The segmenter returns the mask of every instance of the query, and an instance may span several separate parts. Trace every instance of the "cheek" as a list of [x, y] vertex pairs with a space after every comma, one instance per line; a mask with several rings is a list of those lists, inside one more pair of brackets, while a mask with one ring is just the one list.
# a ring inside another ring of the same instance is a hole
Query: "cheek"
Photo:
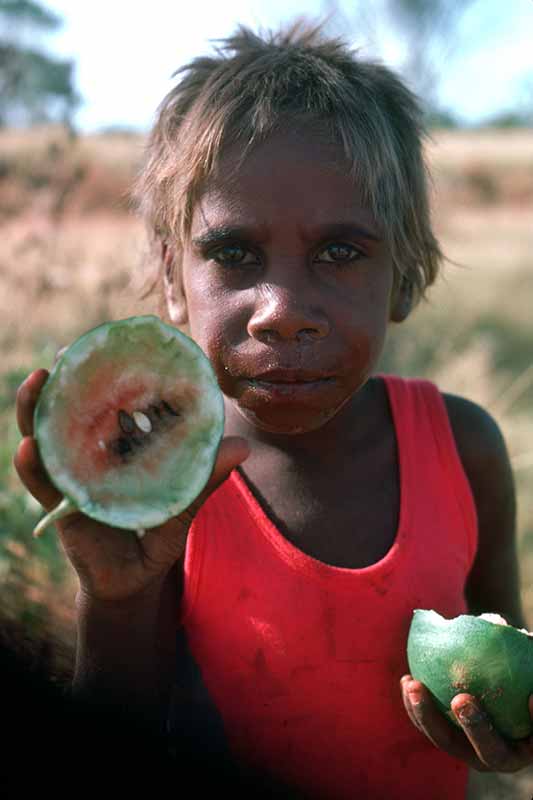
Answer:
[[342, 327], [345, 337], [351, 341], [351, 345], [362, 358], [372, 358], [379, 354], [384, 344], [389, 321], [389, 294], [387, 290], [387, 285], [384, 281], [364, 292], [354, 294], [349, 309], [344, 311]]
[[224, 392], [228, 377], [228, 356], [235, 347], [239, 340], [235, 312], [232, 308], [228, 298], [224, 293], [214, 292], [212, 287], [207, 281], [205, 284], [189, 282], [185, 287], [189, 317], [190, 334], [196, 343], [200, 346], [211, 362], [220, 386]]
[[380, 279], [373, 288], [368, 299], [366, 307], [366, 314], [367, 328], [371, 333], [372, 345], [373, 349], [380, 348], [383, 346], [387, 331], [390, 319], [390, 310], [392, 286], [392, 276], [391, 271], [382, 274]]
[[226, 331], [223, 326], [220, 318], [214, 311], [201, 318], [197, 318], [191, 320], [190, 331], [192, 337], [195, 341], [202, 349], [209, 359], [220, 383], [224, 373], [225, 354], [228, 349], [228, 344], [225, 337]]
[[184, 270], [184, 280], [183, 284], [188, 314], [190, 333], [192, 337], [209, 356], [210, 343], [219, 337], [221, 304], [210, 281], [200, 271], [187, 264], [188, 268]]

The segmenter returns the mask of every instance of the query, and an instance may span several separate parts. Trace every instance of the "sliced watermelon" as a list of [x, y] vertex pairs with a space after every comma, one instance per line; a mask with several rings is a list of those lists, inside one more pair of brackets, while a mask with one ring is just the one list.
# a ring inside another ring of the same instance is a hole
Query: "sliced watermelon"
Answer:
[[64, 496], [62, 503], [42, 520], [36, 528], [36, 536], [51, 522], [75, 510], [114, 527], [139, 531], [159, 525], [187, 508], [204, 488], [211, 474], [224, 428], [223, 399], [210, 363], [200, 348], [187, 336], [153, 316], [147, 315], [106, 323], [86, 332], [65, 351], [52, 370], [35, 408], [34, 429], [41, 458], [51, 480]]

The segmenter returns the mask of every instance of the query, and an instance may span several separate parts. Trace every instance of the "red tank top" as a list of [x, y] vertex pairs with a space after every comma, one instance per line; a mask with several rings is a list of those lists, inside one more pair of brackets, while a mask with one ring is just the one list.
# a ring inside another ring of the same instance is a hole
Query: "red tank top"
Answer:
[[267, 772], [300, 790], [307, 797], [335, 800], [361, 798], [368, 800], [455, 800], [466, 796], [467, 766], [434, 747], [411, 723], [402, 704], [399, 680], [408, 670], [405, 645], [414, 608], [434, 609], [448, 618], [466, 612], [464, 587], [477, 547], [477, 522], [473, 498], [457, 452], [443, 399], [435, 386], [425, 381], [384, 376], [396, 433], [400, 480], [400, 519], [394, 544], [380, 561], [362, 569], [336, 568], [308, 556], [282, 537], [236, 470], [205, 504], [193, 523], [186, 552], [183, 621], [188, 643], [208, 691], [220, 713], [229, 745], [238, 759]]

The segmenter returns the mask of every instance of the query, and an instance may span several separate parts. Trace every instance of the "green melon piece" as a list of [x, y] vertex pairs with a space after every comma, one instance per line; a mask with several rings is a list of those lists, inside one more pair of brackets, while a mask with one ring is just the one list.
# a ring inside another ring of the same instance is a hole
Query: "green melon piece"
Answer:
[[105, 524], [142, 533], [147, 529], [161, 524], [185, 509], [198, 497], [211, 475], [224, 427], [223, 398], [210, 363], [200, 348], [188, 336], [149, 314], [103, 324], [80, 336], [62, 355], [51, 371], [39, 398], [34, 414], [34, 430], [41, 458], [51, 480], [65, 499], [38, 524], [35, 536], [56, 519], [77, 510]]
[[431, 692], [438, 706], [455, 724], [459, 725], [450, 707], [453, 697], [463, 692], [471, 694], [480, 700], [496, 729], [508, 739], [519, 739], [532, 735], [533, 729], [528, 708], [528, 696], [533, 693], [533, 634], [506, 624], [500, 616], [491, 614], [477, 616], [463, 615], [447, 620], [432, 610], [415, 610], [410, 627], [407, 650], [410, 672], [415, 679], [421, 681]]

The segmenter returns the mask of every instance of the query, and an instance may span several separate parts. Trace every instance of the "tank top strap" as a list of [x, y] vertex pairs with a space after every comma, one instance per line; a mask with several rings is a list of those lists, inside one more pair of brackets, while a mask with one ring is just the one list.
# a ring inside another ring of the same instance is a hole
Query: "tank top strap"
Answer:
[[444, 501], [458, 510], [462, 518], [468, 542], [469, 563], [472, 564], [477, 548], [477, 512], [470, 484], [461, 461], [444, 399], [438, 387], [432, 382], [425, 379], [403, 378], [391, 375], [380, 375], [385, 383], [398, 439], [401, 443], [403, 458], [411, 464], [410, 475], [425, 471], [424, 484], [428, 479], [438, 485]]

